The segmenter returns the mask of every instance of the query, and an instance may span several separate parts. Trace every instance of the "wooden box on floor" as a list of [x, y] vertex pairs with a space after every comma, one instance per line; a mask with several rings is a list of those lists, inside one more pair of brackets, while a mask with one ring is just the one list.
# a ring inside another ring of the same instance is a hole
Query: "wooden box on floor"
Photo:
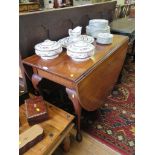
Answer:
[[[24, 155], [51, 155], [59, 145], [60, 144], [63, 142], [64, 142], [64, 147], [65, 151], [68, 151], [69, 149], [69, 141], [68, 143], [69, 138], [68, 135], [74, 125], [72, 122], [74, 118], [74, 116], [58, 108], [51, 104], [47, 103], [47, 107], [49, 118], [49, 119], [39, 124], [41, 125], [41, 126], [44, 130], [45, 136], [43, 140], [38, 143], [26, 152]], [[19, 111], [20, 121], [21, 125], [19, 129], [20, 134], [30, 127], [27, 121], [25, 112], [25, 108], [24, 104], [20, 106]]]

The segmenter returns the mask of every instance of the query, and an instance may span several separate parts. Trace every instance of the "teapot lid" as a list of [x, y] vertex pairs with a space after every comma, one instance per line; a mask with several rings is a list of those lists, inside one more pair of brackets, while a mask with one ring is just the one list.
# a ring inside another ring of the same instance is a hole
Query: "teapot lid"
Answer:
[[61, 47], [61, 46], [58, 42], [49, 40], [50, 39], [46, 39], [46, 40], [40, 43], [36, 44], [34, 48], [36, 49], [34, 50], [44, 51], [48, 51], [55, 50]]

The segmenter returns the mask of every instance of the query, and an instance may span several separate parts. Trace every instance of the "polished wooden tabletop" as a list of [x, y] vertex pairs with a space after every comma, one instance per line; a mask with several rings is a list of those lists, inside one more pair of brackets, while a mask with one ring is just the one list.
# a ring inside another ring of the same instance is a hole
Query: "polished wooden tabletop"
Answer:
[[115, 51], [122, 46], [122, 44], [128, 40], [128, 37], [119, 35], [114, 35], [112, 44], [108, 45], [100, 45], [95, 42], [94, 44], [96, 48], [95, 49], [95, 55], [90, 58], [90, 60], [83, 62], [76, 62], [71, 59], [66, 53], [64, 50], [57, 58], [56, 58], [52, 60], [44, 60], [39, 57], [40, 56], [34, 55], [33, 55], [23, 60], [23, 63], [42, 70], [47, 72], [61, 77], [68, 80], [75, 82], [79, 80], [86, 74], [95, 68], [97, 65], [98, 64], [102, 62], [108, 57]]
[[123, 33], [126, 34], [131, 34], [135, 32], [135, 18], [132, 18], [126, 17], [124, 18], [119, 18], [115, 20], [112, 21], [110, 25], [111, 29], [111, 32]]

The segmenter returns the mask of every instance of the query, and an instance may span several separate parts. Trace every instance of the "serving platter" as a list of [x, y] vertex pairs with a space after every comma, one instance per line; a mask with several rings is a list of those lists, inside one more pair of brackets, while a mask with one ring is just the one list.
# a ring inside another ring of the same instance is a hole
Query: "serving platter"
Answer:
[[[61, 39], [58, 41], [59, 45], [60, 43], [62, 47], [67, 48], [67, 46], [71, 44], [72, 43], [74, 43], [74, 40], [70, 39], [70, 37], [66, 37]], [[86, 35], [81, 35], [78, 40], [79, 41], [83, 41], [87, 43], [93, 43], [94, 42], [94, 38], [90, 36]]]

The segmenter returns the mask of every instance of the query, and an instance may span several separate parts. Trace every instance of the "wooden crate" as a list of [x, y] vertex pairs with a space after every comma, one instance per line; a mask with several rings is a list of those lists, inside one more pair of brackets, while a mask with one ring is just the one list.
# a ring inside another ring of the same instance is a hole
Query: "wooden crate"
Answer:
[[[46, 102], [49, 116], [49, 118], [48, 120], [41, 123], [40, 124], [44, 130], [45, 136], [43, 140], [34, 146], [25, 153], [23, 154], [26, 155], [45, 155], [53, 153], [54, 151], [57, 147], [64, 139], [68, 134], [70, 132], [74, 125], [72, 122], [74, 118], [74, 116]], [[30, 127], [27, 121], [25, 111], [25, 106], [24, 104], [20, 106], [19, 111], [20, 121], [21, 125], [19, 129], [19, 133], [21, 133]]]

